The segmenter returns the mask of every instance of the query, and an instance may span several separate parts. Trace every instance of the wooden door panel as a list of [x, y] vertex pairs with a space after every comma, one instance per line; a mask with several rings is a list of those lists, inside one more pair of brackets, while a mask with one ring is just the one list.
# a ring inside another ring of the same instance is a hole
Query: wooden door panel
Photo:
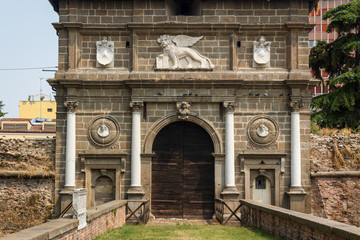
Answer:
[[160, 131], [154, 142], [153, 151], [157, 155], [153, 158], [152, 169], [152, 213], [157, 217], [173, 217], [196, 218], [212, 218], [214, 211], [214, 161], [211, 154], [213, 151], [213, 145], [210, 137], [205, 130], [195, 124], [188, 122], [178, 122], [170, 124]]

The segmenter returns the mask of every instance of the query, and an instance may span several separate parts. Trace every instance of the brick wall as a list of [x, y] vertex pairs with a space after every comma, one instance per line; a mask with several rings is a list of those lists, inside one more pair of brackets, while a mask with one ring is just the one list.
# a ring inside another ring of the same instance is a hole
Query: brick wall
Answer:
[[113, 201], [87, 210], [87, 226], [82, 229], [78, 230], [78, 219], [62, 218], [45, 223], [19, 232], [9, 235], [6, 239], [21, 239], [25, 240], [36, 239], [55, 239], [88, 240], [94, 239], [97, 236], [113, 228], [117, 228], [122, 226], [125, 224], [126, 218], [125, 213], [126, 201]]
[[90, 216], [96, 212], [90, 209], [87, 219], [88, 224], [85, 228], [78, 230], [76, 228], [59, 236], [52, 238], [57, 240], [76, 239], [89, 240], [93, 239], [97, 236], [113, 228], [122, 227], [125, 223], [126, 218], [125, 213], [125, 205], [122, 204], [121, 206], [111, 208], [111, 202], [104, 206], [100, 206], [96, 208], [103, 207], [104, 209], [106, 205], [108, 209], [102, 214], [93, 218]]
[[262, 231], [269, 233], [281, 239], [312, 239], [316, 240], [325, 239], [339, 240], [356, 239], [360, 239], [360, 230], [356, 227], [317, 217], [307, 214], [300, 213], [277, 207], [263, 204], [255, 201], [247, 200], [241, 200], [241, 217], [242, 223], [246, 226], [257, 228]]

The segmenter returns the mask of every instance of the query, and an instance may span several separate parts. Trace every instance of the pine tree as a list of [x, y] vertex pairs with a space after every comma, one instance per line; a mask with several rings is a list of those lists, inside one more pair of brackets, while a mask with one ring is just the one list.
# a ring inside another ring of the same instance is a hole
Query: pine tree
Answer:
[[310, 66], [313, 71], [316, 78], [323, 80], [321, 73], [321, 68], [329, 75], [329, 81], [323, 84], [329, 86], [330, 92], [313, 98], [312, 103], [312, 107], [315, 111], [312, 115], [312, 121], [322, 127], [337, 127], [339, 128], [350, 127], [355, 129], [360, 127], [360, 26], [360, 0], [341, 5], [326, 12], [323, 16], [324, 20], [328, 19], [331, 21], [327, 28], [327, 32], [331, 32], [335, 30], [338, 34], [337, 39], [331, 43], [327, 43], [324, 41], [318, 41], [316, 46], [311, 49], [310, 56]]
[[3, 101], [0, 101], [0, 117], [2, 117], [6, 115], [7, 113], [6, 112], [2, 112], [2, 109], [5, 105], [1, 102]]

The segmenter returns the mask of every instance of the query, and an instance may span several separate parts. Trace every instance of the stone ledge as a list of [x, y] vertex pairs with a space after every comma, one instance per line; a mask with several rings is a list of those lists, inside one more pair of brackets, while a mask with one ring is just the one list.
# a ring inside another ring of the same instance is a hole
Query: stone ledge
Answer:
[[63, 219], [52, 220], [52, 221], [21, 231], [4, 237], [0, 238], [2, 240], [9, 240], [13, 239], [20, 240], [31, 240], [50, 239], [62, 234], [75, 228], [78, 226], [78, 220], [76, 219], [67, 219], [63, 218]]
[[311, 176], [312, 178], [325, 177], [360, 177], [360, 171], [339, 171], [337, 172], [311, 172]]
[[109, 202], [95, 207], [87, 210], [87, 222], [88, 222], [106, 213], [125, 205], [128, 202], [125, 200], [116, 200]]
[[281, 218], [290, 220], [296, 223], [310, 227], [310, 228], [317, 229], [323, 232], [347, 239], [360, 239], [360, 228], [342, 223], [322, 218], [314, 216], [310, 214], [306, 214], [293, 211], [279, 207], [263, 204], [259, 202], [251, 200], [240, 200], [241, 204], [273, 215], [277, 216]]
[[51, 172], [38, 171], [34, 172], [26, 171], [16, 171], [0, 170], [0, 178], [19, 178], [24, 179], [22, 178], [28, 179], [55, 178], [55, 173]]

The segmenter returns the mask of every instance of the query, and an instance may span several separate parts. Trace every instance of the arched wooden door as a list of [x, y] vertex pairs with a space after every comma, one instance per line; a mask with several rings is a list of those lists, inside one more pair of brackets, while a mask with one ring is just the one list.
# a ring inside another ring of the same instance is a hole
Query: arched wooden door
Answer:
[[151, 204], [151, 210], [155, 217], [195, 218], [211, 218], [214, 213], [214, 162], [212, 154], [214, 150], [213, 144], [211, 138], [205, 130], [196, 124], [189, 122], [176, 122], [168, 125], [161, 130], [156, 137], [153, 146], [153, 151], [155, 154], [152, 164], [152, 181]]

